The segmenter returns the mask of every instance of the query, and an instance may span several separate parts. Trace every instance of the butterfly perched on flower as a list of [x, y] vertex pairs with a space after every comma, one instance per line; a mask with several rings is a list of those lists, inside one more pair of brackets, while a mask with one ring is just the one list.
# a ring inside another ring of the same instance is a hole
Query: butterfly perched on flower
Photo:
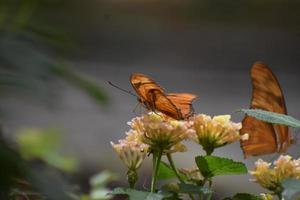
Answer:
[[[243, 150], [245, 158], [246, 157], [267, 154], [277, 152], [281, 153], [286, 151], [292, 141], [291, 134], [287, 126], [271, 124], [266, 122], [264, 122], [249, 116], [245, 116], [242, 122], [242, 128], [240, 131], [240, 135], [248, 134], [249, 136], [248, 140], [241, 140], [241, 146]], [[261, 62], [256, 62], [252, 67], [251, 71], [252, 87], [253, 87], [252, 94], [252, 98], [250, 108], [253, 109], [260, 109], [272, 112], [283, 114], [287, 114], [287, 110], [286, 107], [283, 93], [277, 78], [271, 70], [267, 65]]]
[[140, 73], [135, 73], [130, 76], [130, 81], [138, 96], [138, 101], [142, 103], [148, 110], [154, 111], [158, 111], [170, 117], [178, 120], [182, 120], [187, 119], [194, 114], [194, 109], [193, 111], [192, 103], [197, 97], [196, 95], [188, 93], [165, 93], [163, 88], [156, 83], [148, 76]]

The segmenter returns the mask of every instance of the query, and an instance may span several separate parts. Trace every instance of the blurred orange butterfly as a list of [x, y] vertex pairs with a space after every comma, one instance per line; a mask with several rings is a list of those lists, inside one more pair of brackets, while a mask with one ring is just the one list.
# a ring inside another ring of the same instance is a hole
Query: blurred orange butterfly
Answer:
[[159, 111], [164, 114], [172, 118], [179, 120], [183, 120], [188, 118], [194, 114], [192, 105], [192, 101], [198, 97], [196, 95], [187, 93], [165, 93], [163, 88], [156, 83], [149, 77], [143, 74], [135, 73], [130, 76], [130, 81], [138, 96], [138, 100], [149, 110], [154, 111]]
[[[278, 152], [285, 152], [291, 143], [291, 136], [288, 126], [276, 125], [261, 121], [250, 116], [246, 116], [242, 122], [242, 128], [240, 132], [241, 136], [246, 133], [250, 135], [248, 140], [241, 140], [241, 145], [245, 157], [267, 154]], [[251, 72], [252, 85], [253, 89], [252, 94], [252, 98], [250, 108], [255, 109], [260, 109], [272, 112], [283, 114], [287, 114], [287, 111], [283, 94], [282, 90], [276, 77], [268, 66], [260, 62], [256, 62], [252, 67]]]

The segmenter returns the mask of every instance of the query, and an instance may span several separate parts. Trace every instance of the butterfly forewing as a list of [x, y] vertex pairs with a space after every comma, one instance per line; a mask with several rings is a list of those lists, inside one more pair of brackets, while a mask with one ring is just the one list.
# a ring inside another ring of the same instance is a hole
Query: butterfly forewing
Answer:
[[149, 98], [148, 95], [150, 91], [157, 90], [163, 93], [164, 92], [163, 88], [162, 88], [152, 80], [152, 79], [145, 75], [140, 73], [135, 73], [131, 75], [130, 80], [131, 83], [136, 92], [143, 101], [147, 101], [151, 100], [147, 98]]
[[[241, 145], [243, 149], [245, 157], [252, 155], [258, 155], [285, 151], [289, 145], [291, 140], [289, 131], [288, 127], [284, 126], [276, 125], [269, 124], [251, 117], [246, 116], [242, 123], [243, 127], [241, 130], [241, 134], [249, 133], [249, 140], [245, 141], [241, 141]], [[253, 87], [251, 105], [250, 107], [254, 109], [261, 109], [269, 111], [283, 114], [287, 114], [284, 97], [278, 81], [277, 79], [270, 69], [264, 64], [260, 62], [256, 62], [252, 67], [251, 71], [252, 87]]]
[[145, 106], [148, 109], [153, 111], [157, 110], [170, 117], [180, 120], [188, 118], [193, 112], [192, 106], [192, 102], [196, 97], [196, 95], [185, 93], [175, 93], [165, 94], [163, 88], [161, 87], [150, 78], [146, 75], [138, 73], [131, 74], [130, 80], [133, 87], [137, 93], [141, 101]]

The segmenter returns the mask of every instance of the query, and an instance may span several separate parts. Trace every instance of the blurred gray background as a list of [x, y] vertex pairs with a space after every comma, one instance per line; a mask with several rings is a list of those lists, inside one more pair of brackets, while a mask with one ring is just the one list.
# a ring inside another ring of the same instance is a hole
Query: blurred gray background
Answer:
[[[299, 119], [300, 115], [299, 88], [300, 78], [300, 5], [295, 1], [247, 1], [243, 2], [227, 1], [156, 1], [114, 0], [112, 1], [63, 1], [47, 2], [35, 13], [35, 17], [44, 16], [50, 24], [54, 24], [65, 31], [67, 38], [76, 41], [73, 50], [61, 53], [68, 65], [90, 76], [103, 87], [110, 98], [109, 104], [104, 106], [98, 104], [77, 88], [60, 79], [53, 79], [50, 85], [52, 89], [42, 102], [35, 99], [34, 95], [23, 92], [16, 94], [12, 92], [1, 98], [1, 119], [7, 137], [12, 137], [16, 131], [24, 127], [61, 127], [64, 131], [64, 143], [65, 151], [80, 159], [83, 174], [103, 169], [109, 169], [124, 176], [125, 168], [111, 147], [110, 142], [123, 138], [128, 127], [125, 123], [138, 114], [133, 112], [137, 102], [135, 98], [108, 85], [108, 80], [125, 89], [132, 90], [129, 80], [130, 73], [139, 72], [149, 75], [169, 92], [188, 92], [196, 94], [200, 97], [194, 103], [195, 112], [213, 115], [232, 114], [236, 109], [249, 107], [251, 95], [251, 86], [249, 72], [251, 65], [258, 60], [267, 63], [277, 76], [283, 89], [289, 114]], [[249, 182], [250, 176], [224, 176], [216, 178], [215, 185], [219, 197], [225, 197], [237, 192], [247, 192], [259, 193], [263, 191], [255, 184]], [[175, 155], [179, 166], [188, 167], [193, 165], [194, 156], [203, 153], [201, 148], [196, 144], [188, 143], [189, 152]], [[216, 150], [216, 155], [229, 157], [233, 159], [243, 161], [243, 156], [238, 142]], [[147, 176], [141, 176], [140, 185], [149, 180], [149, 162], [145, 162], [141, 172]], [[300, 149], [297, 143], [288, 150], [293, 156], [299, 156]], [[251, 169], [256, 158], [250, 158], [245, 161]], [[233, 120], [239, 122], [243, 116], [239, 114], [233, 114]], [[271, 161], [276, 155], [262, 157]]]

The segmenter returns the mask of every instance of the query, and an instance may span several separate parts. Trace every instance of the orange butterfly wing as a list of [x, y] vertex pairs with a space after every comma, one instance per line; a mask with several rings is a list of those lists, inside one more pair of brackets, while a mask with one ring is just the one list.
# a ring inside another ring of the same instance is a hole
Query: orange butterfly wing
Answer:
[[196, 95], [187, 93], [169, 93], [166, 95], [169, 100], [176, 106], [181, 113], [183, 118], [185, 119], [191, 116], [194, 112], [192, 105], [192, 103], [197, 97]]
[[[279, 125], [274, 125], [261, 121], [247, 115], [242, 122], [241, 136], [242, 135], [248, 132], [249, 136], [248, 140], [241, 141], [241, 146], [243, 150], [245, 158], [252, 155], [259, 155], [285, 151], [291, 142], [291, 138], [288, 127]], [[254, 109], [261, 109], [282, 114], [287, 114], [284, 97], [278, 81], [276, 77], [268, 67], [264, 64], [260, 62], [256, 62], [252, 67], [251, 72], [252, 85], [253, 87], [251, 105], [250, 107]]]
[[171, 93], [166, 95], [162, 87], [155, 83], [152, 79], [147, 76], [143, 74], [137, 73], [131, 74], [130, 80], [133, 87], [137, 93], [141, 101], [146, 107], [148, 109], [153, 111], [157, 110], [172, 118], [177, 119], [185, 119], [190, 116], [193, 112], [192, 111], [192, 101], [197, 97], [191, 94], [185, 93], [179, 94]]
[[150, 97], [148, 95], [152, 90], [156, 90], [162, 93], [164, 93], [164, 90], [150, 78], [147, 76], [143, 74], [139, 73], [135, 73], [131, 75], [130, 80], [131, 83], [136, 92], [140, 98], [144, 101], [149, 101], [153, 100], [148, 98]]
[[181, 112], [171, 100], [164, 94], [156, 90], [152, 92], [153, 96], [153, 98], [152, 98], [154, 103], [155, 109], [163, 113], [168, 116], [178, 120], [184, 119], [184, 118]]

